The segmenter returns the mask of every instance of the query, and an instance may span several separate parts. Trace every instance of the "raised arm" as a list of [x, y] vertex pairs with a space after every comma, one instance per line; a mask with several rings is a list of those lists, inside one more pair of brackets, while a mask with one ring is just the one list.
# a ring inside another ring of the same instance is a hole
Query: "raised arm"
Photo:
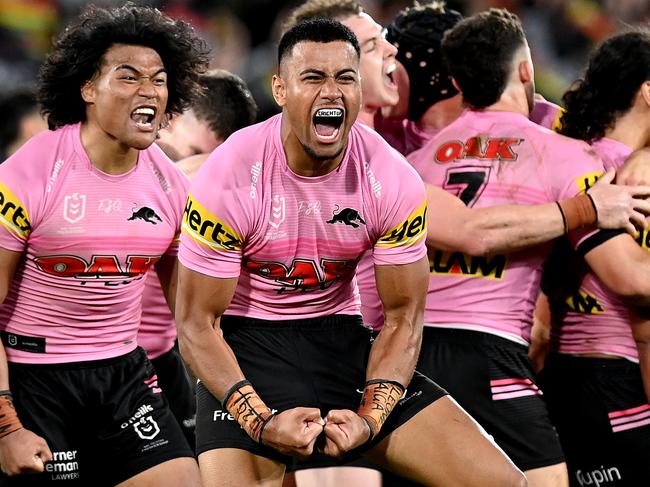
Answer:
[[[650, 202], [641, 198], [650, 194], [650, 187], [640, 186], [634, 187], [611, 185], [614, 173], [608, 171], [588, 192], [595, 205], [597, 217], [590, 221], [568, 221], [568, 229], [557, 203], [530, 206], [508, 205], [485, 208], [468, 208], [457, 198], [438, 187], [427, 185], [429, 231], [427, 237], [427, 246], [448, 251], [458, 250], [470, 255], [480, 255], [515, 251], [552, 240], [575, 228], [571, 225], [597, 225], [601, 228], [621, 228], [633, 234], [636, 226], [644, 229], [647, 225], [644, 215], [650, 213]], [[585, 195], [565, 200], [569, 204], [584, 203]], [[576, 198], [584, 198], [579, 203]]]
[[[22, 426], [15, 410], [9, 386], [8, 366], [4, 346], [0, 342], [0, 467], [4, 473], [11, 476], [26, 473], [36, 473], [44, 471], [44, 463], [52, 459], [52, 455], [44, 439], [36, 435]], [[23, 253], [0, 248], [0, 303], [4, 302], [12, 282], [16, 267]]]

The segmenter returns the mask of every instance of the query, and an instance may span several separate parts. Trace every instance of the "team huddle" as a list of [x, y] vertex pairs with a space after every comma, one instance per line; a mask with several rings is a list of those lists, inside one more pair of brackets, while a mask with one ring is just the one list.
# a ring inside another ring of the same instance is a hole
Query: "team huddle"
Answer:
[[505, 9], [493, 9], [465, 18], [439, 1], [401, 11], [384, 31], [354, 0], [308, 0], [289, 15], [277, 51], [278, 67], [270, 88], [281, 113], [254, 125], [257, 107], [243, 81], [227, 72], [207, 71], [209, 50], [190, 25], [147, 7], [88, 8], [59, 35], [39, 74], [38, 99], [49, 128], [28, 140], [0, 165], [0, 485], [161, 486], [478, 486], [485, 487], [640, 486], [650, 484], [650, 331], [650, 242], [645, 215], [650, 213], [650, 46], [650, 30], [639, 28], [612, 36], [595, 49], [583, 77], [565, 93], [562, 109], [536, 94], [530, 50], [519, 18]]

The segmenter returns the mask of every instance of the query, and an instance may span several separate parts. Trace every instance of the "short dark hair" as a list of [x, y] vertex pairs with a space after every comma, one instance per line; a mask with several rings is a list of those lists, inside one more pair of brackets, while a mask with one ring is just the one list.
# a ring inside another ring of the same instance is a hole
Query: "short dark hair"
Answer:
[[387, 27], [387, 40], [398, 48], [396, 59], [401, 62], [408, 74], [410, 83], [408, 118], [414, 121], [419, 120], [429, 107], [438, 102], [456, 95], [458, 91], [453, 85], [449, 72], [442, 56], [441, 45], [444, 33], [458, 23], [464, 17], [458, 12], [446, 7], [445, 2], [435, 2], [422, 5], [417, 4], [401, 11]]
[[503, 93], [509, 78], [515, 52], [526, 44], [525, 34], [519, 18], [514, 14], [504, 9], [493, 8], [462, 20], [444, 35], [442, 46], [443, 54], [451, 74], [461, 90], [465, 103], [472, 108], [481, 109], [496, 103]]
[[39, 105], [34, 91], [30, 89], [21, 89], [6, 93], [0, 97], [0, 114], [2, 114], [3, 119], [0, 125], [0, 162], [6, 157], [7, 151], [11, 145], [20, 137], [20, 131], [21, 121], [25, 116], [39, 113]]
[[172, 19], [156, 9], [136, 6], [129, 2], [123, 6], [115, 8], [102, 8], [92, 5], [84, 9], [78, 19], [64, 30], [54, 43], [54, 47], [41, 67], [38, 91], [43, 113], [47, 116], [50, 128], [55, 128], [68, 124], [86, 121], [86, 105], [81, 96], [81, 87], [99, 71], [106, 51], [114, 44], [140, 45], [154, 49], [160, 56], [168, 76], [168, 99], [166, 114], [180, 113], [189, 106], [191, 99], [200, 92], [197, 76], [207, 68], [208, 59], [206, 43], [195, 35], [193, 28], [183, 21]]
[[592, 53], [583, 79], [577, 80], [564, 95], [563, 100], [566, 110], [561, 119], [561, 133], [571, 137], [591, 142], [604, 136], [606, 131], [614, 126], [617, 117], [624, 114], [632, 107], [637, 92], [642, 84], [650, 79], [650, 30], [646, 28], [619, 34], [607, 39]]
[[207, 121], [212, 131], [220, 138], [224, 140], [234, 132], [255, 122], [258, 112], [258, 108], [252, 95], [245, 82], [239, 77], [225, 70], [212, 70], [200, 76], [200, 84], [205, 88], [205, 92], [191, 106], [197, 118]]
[[281, 38], [278, 49], [278, 64], [280, 65], [285, 56], [288, 55], [296, 44], [307, 41], [311, 42], [326, 43], [338, 41], [346, 42], [352, 45], [356, 52], [358, 58], [360, 55], [360, 49], [358, 41], [355, 35], [350, 29], [339, 22], [331, 19], [323, 18], [315, 18], [299, 22], [285, 33]]
[[314, 18], [328, 18], [341, 21], [347, 18], [359, 15], [364, 12], [363, 7], [355, 0], [307, 0], [291, 12], [287, 20], [283, 25], [283, 32], [288, 30], [301, 21]]

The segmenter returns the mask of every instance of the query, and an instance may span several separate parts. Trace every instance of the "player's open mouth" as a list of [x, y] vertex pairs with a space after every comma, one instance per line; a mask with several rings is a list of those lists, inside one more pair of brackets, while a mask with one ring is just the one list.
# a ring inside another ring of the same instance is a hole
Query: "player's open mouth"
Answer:
[[153, 123], [155, 119], [156, 111], [155, 107], [142, 106], [137, 108], [131, 113], [130, 117], [135, 123], [138, 128], [145, 131], [152, 131], [154, 128]]
[[388, 86], [392, 88], [397, 89], [397, 85], [395, 81], [393, 73], [396, 71], [397, 67], [398, 66], [394, 63], [393, 63], [389, 65], [385, 71], [384, 76], [384, 83]]
[[318, 139], [324, 142], [331, 142], [336, 140], [340, 132], [340, 129], [344, 120], [344, 110], [340, 108], [323, 108], [316, 111], [313, 117], [313, 121], [314, 131]]

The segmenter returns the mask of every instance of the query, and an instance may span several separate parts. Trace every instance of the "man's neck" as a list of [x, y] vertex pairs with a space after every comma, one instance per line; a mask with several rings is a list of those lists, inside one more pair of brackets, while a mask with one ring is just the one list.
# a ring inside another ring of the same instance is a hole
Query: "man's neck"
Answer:
[[379, 109], [375, 107], [372, 107], [364, 105], [361, 108], [357, 117], [357, 120], [374, 129], [375, 127], [375, 117], [377, 116]]
[[316, 177], [325, 175], [336, 169], [340, 164], [343, 158], [345, 150], [335, 158], [331, 159], [318, 159], [311, 156], [307, 153], [299, 140], [291, 130], [288, 124], [283, 120], [281, 127], [281, 137], [282, 143], [289, 168], [297, 175], [305, 177]]
[[440, 101], [429, 107], [416, 124], [421, 130], [439, 130], [447, 126], [459, 117], [464, 108], [462, 102], [462, 95], [458, 94], [450, 98]]
[[138, 158], [139, 150], [127, 146], [121, 143], [90, 122], [84, 122], [81, 127], [81, 142], [92, 164], [98, 169], [106, 174], [117, 175], [125, 173], [132, 169], [137, 162]]
[[630, 111], [620, 117], [616, 122], [614, 128], [606, 131], [605, 136], [622, 143], [635, 150], [642, 148], [650, 144], [650, 127], [648, 127], [648, 113], [644, 110], [637, 110], [633, 107]]

